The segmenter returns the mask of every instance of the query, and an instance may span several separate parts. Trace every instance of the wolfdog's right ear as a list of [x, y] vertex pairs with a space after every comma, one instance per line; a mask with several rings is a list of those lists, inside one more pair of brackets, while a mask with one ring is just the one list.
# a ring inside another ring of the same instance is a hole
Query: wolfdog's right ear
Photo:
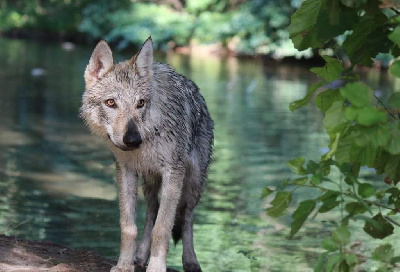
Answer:
[[94, 50], [89, 61], [89, 63], [86, 68], [84, 76], [86, 85], [88, 87], [92, 86], [95, 83], [113, 66], [113, 61], [112, 52], [106, 41], [102, 40], [97, 44]]

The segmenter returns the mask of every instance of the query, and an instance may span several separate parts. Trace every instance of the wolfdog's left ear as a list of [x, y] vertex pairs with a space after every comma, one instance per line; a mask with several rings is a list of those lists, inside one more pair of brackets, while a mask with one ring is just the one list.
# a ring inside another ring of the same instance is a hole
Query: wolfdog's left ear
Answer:
[[86, 68], [84, 76], [86, 85], [88, 87], [98, 81], [113, 65], [113, 59], [112, 52], [106, 41], [102, 40], [97, 44], [94, 50], [89, 61], [89, 63]]
[[135, 64], [137, 68], [139, 73], [143, 76], [147, 76], [146, 75], [150, 77], [152, 73], [153, 59], [153, 46], [151, 36], [144, 42], [139, 52], [132, 60]]

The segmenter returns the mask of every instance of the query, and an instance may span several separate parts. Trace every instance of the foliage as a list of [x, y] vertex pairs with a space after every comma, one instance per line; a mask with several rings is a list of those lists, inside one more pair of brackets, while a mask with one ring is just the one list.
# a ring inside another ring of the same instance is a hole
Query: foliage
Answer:
[[[340, 216], [330, 238], [322, 240], [323, 253], [314, 267], [314, 271], [354, 271], [355, 267], [370, 258], [357, 253], [351, 242], [352, 230], [348, 223], [359, 220], [364, 221], [364, 231], [373, 238], [382, 239], [391, 235], [396, 227], [400, 226], [395, 220], [400, 210], [400, 189], [396, 186], [400, 180], [400, 98], [399, 92], [394, 92], [385, 104], [369, 86], [361, 82], [354, 69], [357, 66], [371, 67], [378, 53], [390, 53], [396, 58], [400, 56], [400, 14], [397, 8], [385, 1], [365, 0], [306, 0], [292, 16], [291, 24], [288, 28], [290, 37], [298, 50], [304, 50], [310, 47], [317, 49], [332, 47], [333, 42], [340, 34], [343, 41], [342, 45], [333, 47], [334, 56], [322, 56], [325, 61], [324, 67], [315, 67], [310, 70], [317, 75], [320, 81], [310, 86], [306, 95], [303, 99], [291, 103], [289, 108], [293, 111], [309, 104], [311, 98], [324, 116], [323, 124], [329, 139], [329, 151], [321, 157], [320, 161], [307, 160], [302, 157], [291, 160], [288, 164], [292, 171], [301, 177], [286, 180], [277, 188], [275, 197], [267, 211], [270, 216], [275, 217], [285, 214], [291, 202], [293, 192], [299, 188], [304, 187], [316, 191], [316, 197], [302, 201], [292, 215], [290, 238], [297, 233], [307, 218], [336, 209], [340, 210]], [[394, 256], [394, 248], [388, 243], [376, 248], [372, 255], [372, 259], [381, 262], [380, 271], [391, 271], [400, 266], [400, 256]], [[362, 181], [359, 176], [360, 168], [364, 166], [375, 169], [377, 173], [384, 176], [384, 182]], [[400, 77], [400, 60], [395, 60], [388, 71], [396, 77]], [[343, 52], [351, 62], [347, 68], [337, 56]], [[264, 189], [263, 196], [273, 193], [272, 188]]]
[[289, 34], [286, 28], [290, 24], [289, 16], [302, 0], [287, 0], [283, 1], [273, 0], [251, 0], [247, 1], [237, 0], [207, 0], [203, 1], [193, 0], [182, 1], [178, 0], [170, 1], [163, 0], [153, 1], [140, 0], [136, 1], [124, 0], [109, 1], [105, 0], [80, 0], [76, 1], [68, 0], [35, 0], [31, 1], [11, 0], [0, 0], [0, 28], [3, 32], [24, 31], [37, 31], [52, 34], [83, 34], [87, 40], [92, 41], [105, 38], [109, 41], [117, 44], [120, 49], [132, 44], [139, 46], [150, 34], [158, 47], [164, 49], [168, 44], [178, 46], [187, 45], [192, 41], [203, 44], [220, 42], [222, 46], [228, 47], [238, 53], [253, 54], [267, 54], [279, 52], [284, 55], [296, 53], [289, 39]]
[[26, 31], [35, 31], [44, 32], [50, 34], [76, 34], [81, 20], [84, 28], [87, 23], [83, 18], [90, 18], [93, 33], [102, 34], [97, 28], [101, 28], [105, 31], [109, 31], [112, 26], [109, 22], [108, 17], [116, 10], [127, 8], [130, 4], [130, 0], [118, 0], [112, 1], [102, 0], [98, 1], [94, 0], [80, 0], [76, 1], [68, 0], [34, 0], [30, 1], [16, 0], [0, 0], [0, 30], [7, 32], [19, 30]]

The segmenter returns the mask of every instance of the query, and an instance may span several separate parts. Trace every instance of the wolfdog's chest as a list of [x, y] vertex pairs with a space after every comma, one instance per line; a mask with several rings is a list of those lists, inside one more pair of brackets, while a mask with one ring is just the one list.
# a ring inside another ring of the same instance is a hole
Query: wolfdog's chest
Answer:
[[123, 164], [130, 169], [135, 172], [141, 175], [145, 176], [151, 173], [162, 173], [162, 168], [166, 165], [165, 159], [160, 156], [159, 150], [154, 146], [143, 144], [139, 149], [131, 151], [123, 151], [117, 148], [111, 148], [118, 163]]

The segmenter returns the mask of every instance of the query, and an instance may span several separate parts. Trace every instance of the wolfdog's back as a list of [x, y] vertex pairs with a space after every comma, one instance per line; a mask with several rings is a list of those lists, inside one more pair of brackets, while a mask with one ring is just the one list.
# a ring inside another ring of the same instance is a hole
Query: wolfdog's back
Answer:
[[163, 121], [160, 123], [161, 129], [165, 131], [166, 137], [169, 141], [176, 141], [177, 154], [180, 160], [189, 155], [191, 160], [197, 159], [201, 169], [199, 169], [203, 176], [203, 182], [206, 176], [212, 151], [213, 135], [213, 130], [214, 124], [209, 113], [204, 99], [195, 83], [183, 76], [177, 73], [168, 65], [155, 62], [153, 66], [154, 76], [154, 93], [152, 100], [158, 106], [158, 110], [161, 116], [159, 116]]

